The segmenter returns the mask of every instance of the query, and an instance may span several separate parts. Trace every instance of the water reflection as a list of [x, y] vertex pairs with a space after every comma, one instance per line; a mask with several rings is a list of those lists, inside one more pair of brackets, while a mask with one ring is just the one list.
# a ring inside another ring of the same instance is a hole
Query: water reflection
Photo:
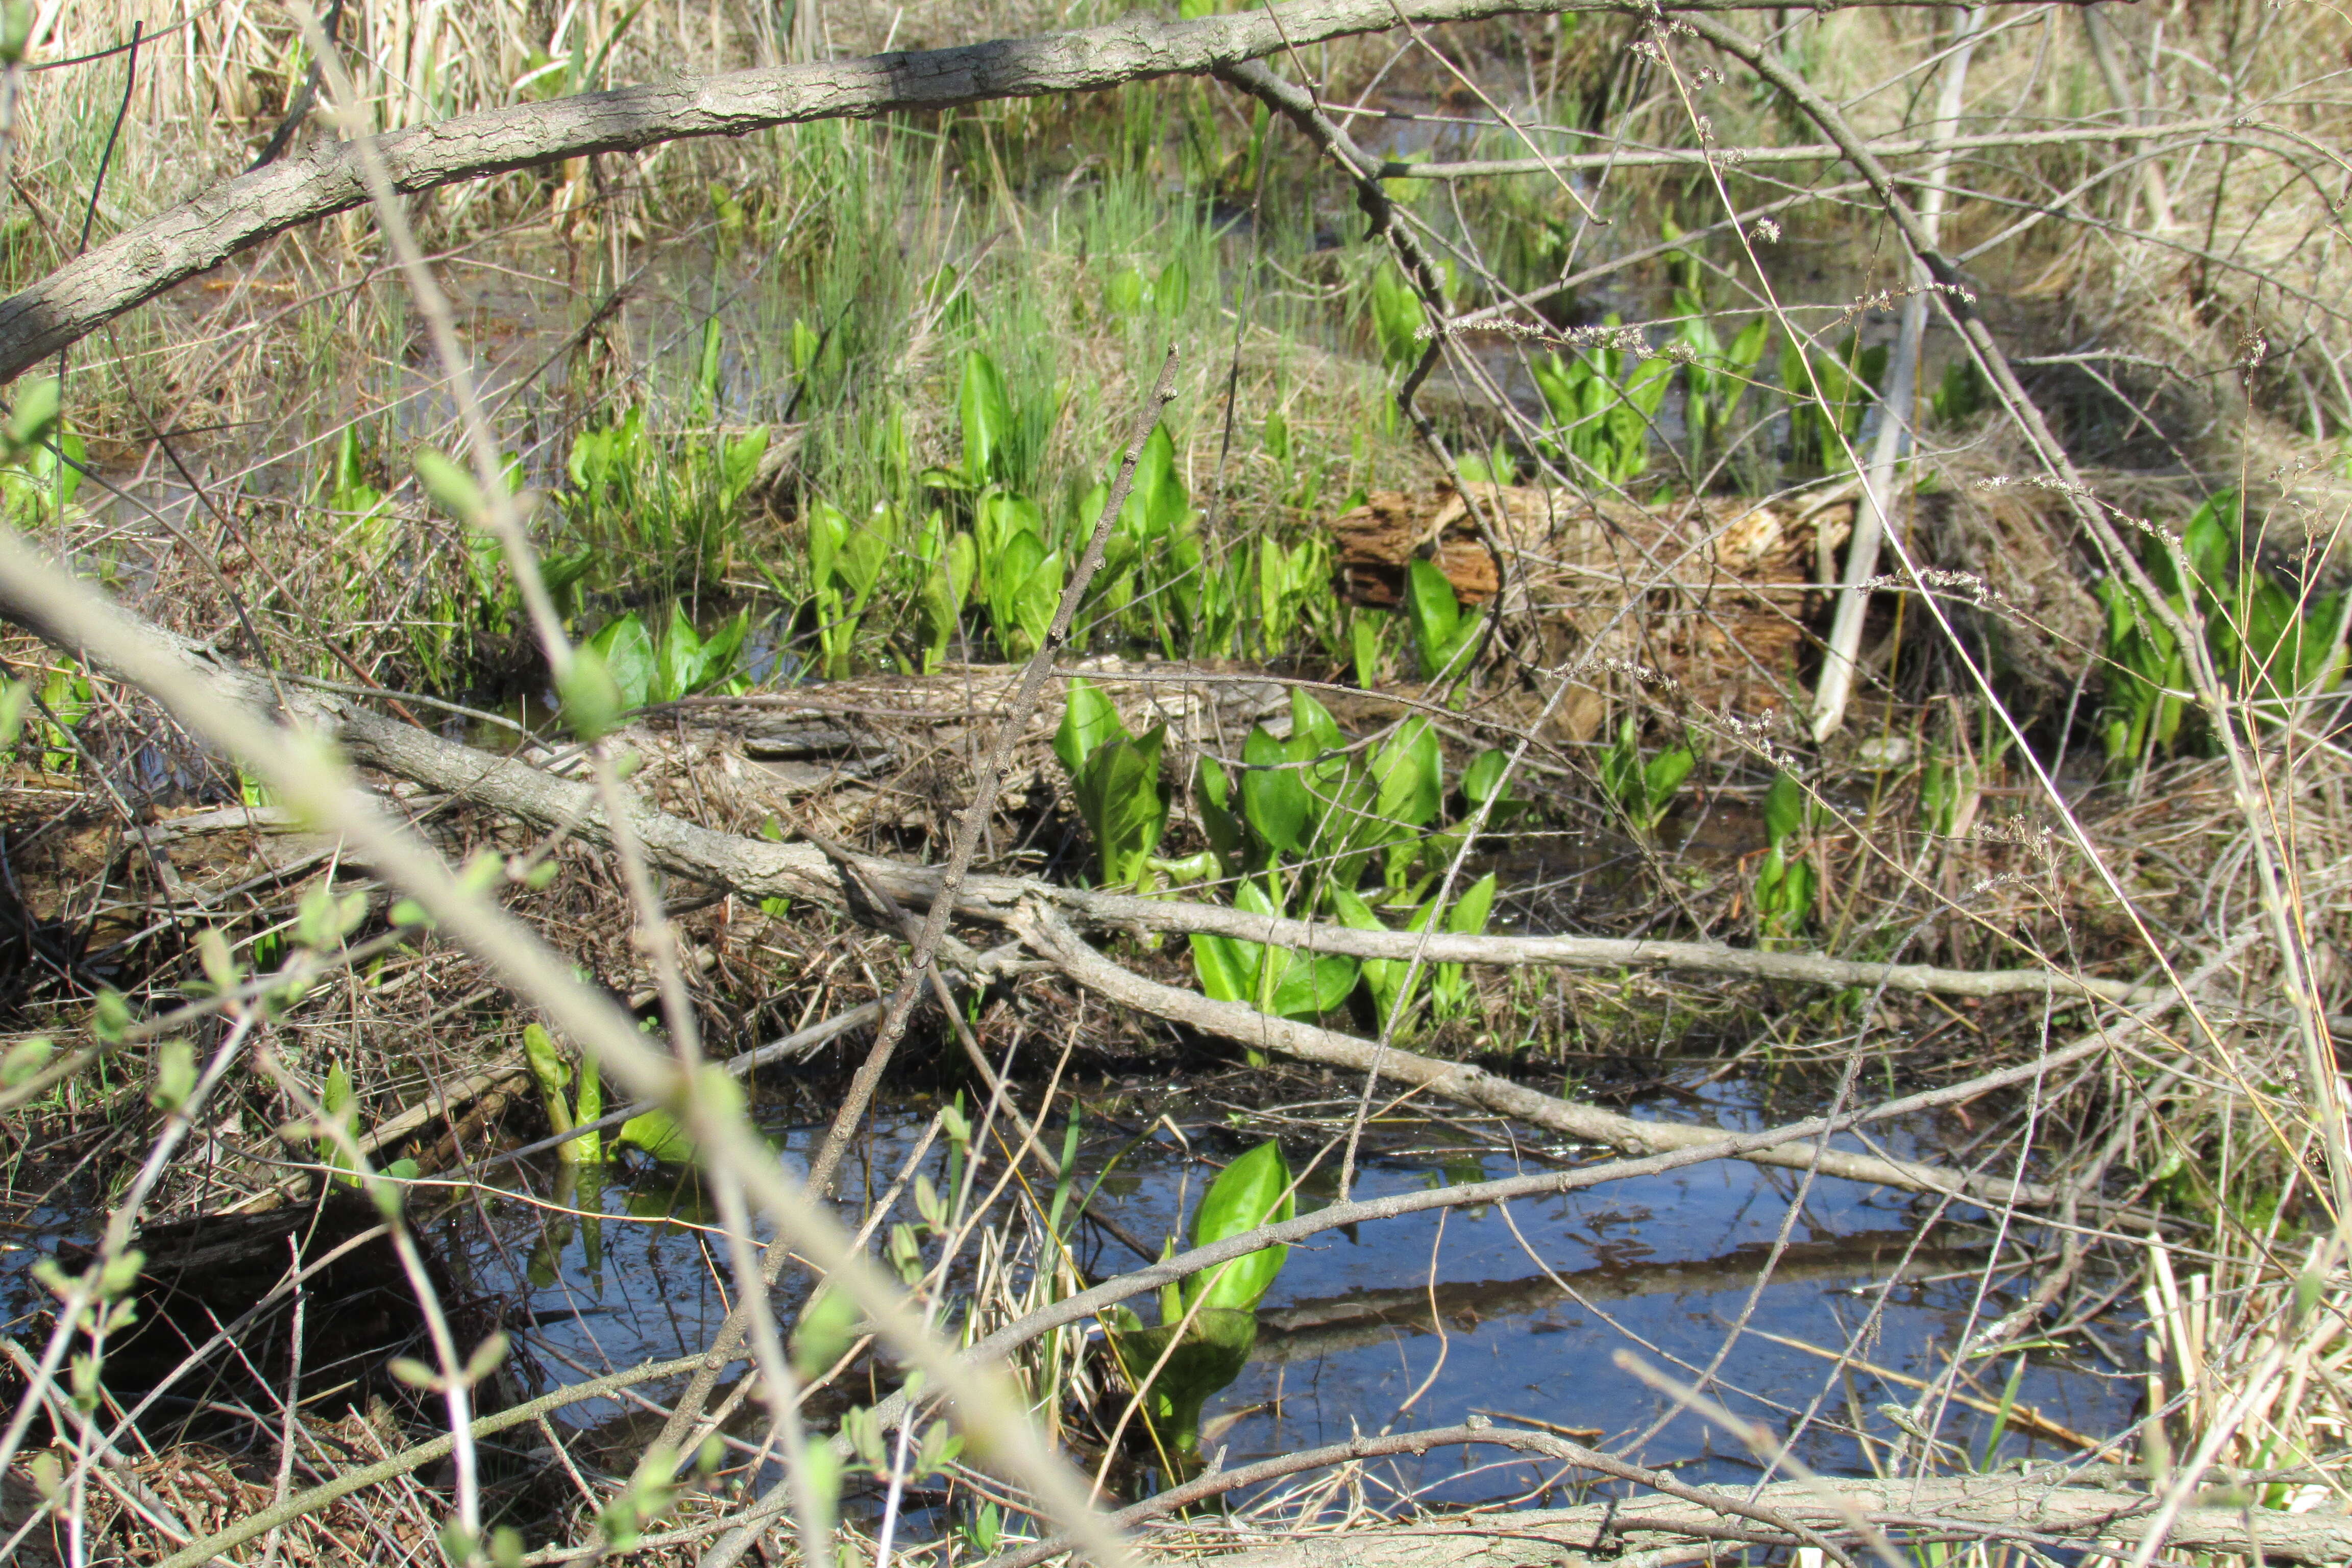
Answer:
[[[1426, 1213], [1320, 1235], [1297, 1246], [1262, 1308], [1245, 1366], [1202, 1412], [1202, 1450], [1232, 1465], [1373, 1431], [1444, 1426], [1483, 1414], [1622, 1440], [1668, 1414], [1657, 1394], [1611, 1362], [1625, 1347], [1686, 1381], [1721, 1359], [1713, 1391], [1736, 1409], [1784, 1433], [1806, 1417], [1799, 1457], [1832, 1473], [1867, 1468], [1854, 1426], [1891, 1436], [1874, 1406], [1916, 1397], [1913, 1387], [1839, 1366], [1805, 1347], [1849, 1346], [1892, 1379], [1942, 1377], [1952, 1348], [2012, 1305], [1985, 1232], [1962, 1213], [1930, 1226], [1916, 1197], [1727, 1161], [1502, 1207]], [[601, 1184], [581, 1178], [549, 1208], [512, 1208], [466, 1225], [461, 1245], [479, 1285], [515, 1291], [533, 1324], [523, 1337], [549, 1382], [698, 1350], [711, 1336], [730, 1298], [723, 1253], [691, 1176], [615, 1165]], [[1165, 1132], [1136, 1140], [1153, 1110], [1166, 1110], [1195, 1150], [1227, 1160], [1258, 1139], [1244, 1114], [1178, 1098], [1090, 1123], [1079, 1154], [1082, 1184], [1119, 1154], [1096, 1201], [1111, 1227], [1076, 1226], [1077, 1266], [1091, 1279], [1135, 1267], [1130, 1240], [1156, 1247], [1214, 1174]], [[2002, 1453], [2052, 1452], [2051, 1430], [2110, 1433], [2128, 1422], [2133, 1389], [2114, 1369], [2043, 1354], [2028, 1358], [2016, 1394], [2040, 1422], [2011, 1422]], [[1360, 1199], [1528, 1170], [1505, 1149], [1475, 1148], [1446, 1125], [1400, 1121], [1377, 1124], [1355, 1190]], [[1397, 1473], [1434, 1502], [1492, 1500], [1525, 1490], [1538, 1467], [1447, 1449], [1396, 1461]], [[886, 1114], [845, 1182], [846, 1218], [895, 1175], [928, 1121], [929, 1107], [908, 1103]], [[1696, 1479], [1733, 1481], [1753, 1472], [1746, 1457], [1684, 1415], [1644, 1446], [1650, 1462], [1685, 1462]], [[606, 1441], [625, 1440], [646, 1417], [618, 1401], [568, 1412]], [[1763, 1122], [1753, 1090], [1718, 1084], [1706, 1091], [1705, 1109], [1733, 1128]], [[1892, 1131], [1883, 1143], [1899, 1156], [1935, 1152], [1937, 1127], [1925, 1121]], [[769, 1129], [787, 1161], [800, 1165], [822, 1131], [782, 1124]], [[1957, 1407], [1943, 1435], [1974, 1448], [1992, 1420]], [[1302, 1212], [1335, 1196], [1328, 1163], [1301, 1187]], [[1976, 1368], [1981, 1398], [1996, 1401], [2012, 1366]], [[1688, 1094], [1641, 1114], [1694, 1115]], [[2032, 1237], [2012, 1236], [2007, 1258], [2031, 1252]]]

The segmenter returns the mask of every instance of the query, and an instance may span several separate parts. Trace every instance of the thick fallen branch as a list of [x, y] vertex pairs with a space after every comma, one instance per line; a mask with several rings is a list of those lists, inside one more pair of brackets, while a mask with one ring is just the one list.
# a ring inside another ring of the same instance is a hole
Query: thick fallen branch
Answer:
[[[1171, 22], [1141, 15], [1083, 31], [700, 77], [684, 73], [660, 81], [484, 111], [375, 137], [374, 146], [395, 188], [407, 194], [593, 153], [636, 151], [671, 140], [740, 135], [790, 123], [943, 108], [988, 100], [1099, 90], [1158, 77], [1202, 73], [1285, 48], [1417, 22], [1442, 23], [1529, 13], [1595, 12], [1653, 16], [1661, 7], [1642, 0], [1293, 0], [1256, 12]], [[329, 142], [226, 182], [125, 230], [0, 304], [0, 381], [11, 379], [113, 319], [271, 236], [367, 202], [360, 156], [351, 144]], [[1664, 0], [1667, 13], [1745, 9], [1748, 0]], [[1928, 4], [1928, 0], [1871, 0], [1879, 5]]]
[[[1772, 1544], [1827, 1546], [1822, 1534], [1780, 1505], [1779, 1497], [1760, 1498], [1748, 1492], [1690, 1486], [1667, 1474], [1640, 1467], [1544, 1432], [1494, 1426], [1490, 1423], [1372, 1436], [1282, 1456], [1229, 1471], [1211, 1471], [1111, 1515], [1113, 1524], [1124, 1530], [1204, 1499], [1308, 1469], [1400, 1454], [1423, 1454], [1433, 1447], [1481, 1445], [1513, 1448], [1612, 1479], [1635, 1482], [1677, 1502], [1696, 1515], [1716, 1522], [1696, 1532], [1712, 1536], [1724, 1520], [1747, 1520], [1773, 1532]], [[980, 1568], [1030, 1568], [1070, 1549], [1070, 1539], [1058, 1536], [1003, 1553], [982, 1563]], [[1803, 1491], [1789, 1490], [1789, 1497], [1813, 1497], [1817, 1489], [1806, 1483], [1794, 1483]]]
[[[1610, 1504], [1491, 1514], [1460, 1521], [1429, 1521], [1375, 1529], [1293, 1535], [1270, 1546], [1207, 1559], [1218, 1568], [1516, 1568], [1537, 1562], [1577, 1568], [1690, 1559], [1663, 1551], [1670, 1542], [1719, 1537], [1724, 1521], [1712, 1508], [1646, 1494]], [[2101, 1541], [2134, 1541], [2156, 1499], [2069, 1485], [2066, 1471], [2053, 1468], [2026, 1475], [1874, 1479], [1840, 1478], [1830, 1483], [1874, 1525], [1922, 1536], [2081, 1545]], [[2352, 1516], [2316, 1513], [2291, 1515], [2270, 1510], [2211, 1506], [2185, 1510], [2168, 1533], [2173, 1554], [2219, 1552], [2315, 1564], [2342, 1563], [2352, 1551]], [[1727, 1495], [1759, 1502], [1832, 1535], [1843, 1532], [1844, 1519], [1823, 1503], [1814, 1482], [1787, 1481], [1755, 1489], [1726, 1489]]]
[[[1014, 918], [1013, 926], [1034, 950], [1054, 961], [1070, 978], [1106, 999], [1263, 1050], [1358, 1073], [1372, 1072], [1462, 1104], [1486, 1110], [1578, 1140], [1638, 1156], [1717, 1144], [1722, 1131], [1686, 1123], [1645, 1121], [1550, 1095], [1467, 1064], [1445, 1062], [1151, 981], [1105, 959], [1054, 912], [1034, 907]], [[1977, 1175], [1915, 1162], [1894, 1161], [1800, 1142], [1741, 1152], [1741, 1160], [1908, 1190], [1954, 1194], [1978, 1203], [2049, 1206], [2062, 1197], [2060, 1189]]]

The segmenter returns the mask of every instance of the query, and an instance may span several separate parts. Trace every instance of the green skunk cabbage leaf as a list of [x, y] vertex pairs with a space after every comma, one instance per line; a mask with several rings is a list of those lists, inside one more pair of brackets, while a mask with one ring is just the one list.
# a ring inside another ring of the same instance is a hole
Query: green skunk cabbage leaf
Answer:
[[[1240, 1156], [1225, 1168], [1194, 1211], [1192, 1241], [1197, 1247], [1291, 1217], [1294, 1207], [1288, 1167], [1277, 1143], [1270, 1141]], [[1222, 1309], [1245, 1313], [1255, 1310], [1277, 1276], [1287, 1256], [1286, 1247], [1275, 1245], [1186, 1279], [1181, 1289], [1184, 1307], [1205, 1300], [1205, 1310]]]
[[1310, 810], [1309, 797], [1302, 776], [1282, 742], [1260, 726], [1254, 729], [1244, 744], [1244, 760], [1249, 766], [1241, 782], [1245, 819], [1260, 839], [1273, 848], [1294, 854], [1300, 853]]
[[618, 1142], [637, 1147], [663, 1163], [686, 1164], [695, 1162], [696, 1147], [676, 1118], [663, 1110], [650, 1110], [625, 1121], [616, 1136]]
[[1070, 681], [1065, 716], [1053, 742], [1055, 755], [1074, 778], [1080, 774], [1092, 752], [1106, 741], [1127, 736], [1114, 705], [1090, 682], [1080, 679]]
[[1794, 775], [1784, 770], [1777, 773], [1763, 803], [1763, 817], [1769, 843], [1776, 847], [1803, 825], [1805, 802], [1802, 787]]

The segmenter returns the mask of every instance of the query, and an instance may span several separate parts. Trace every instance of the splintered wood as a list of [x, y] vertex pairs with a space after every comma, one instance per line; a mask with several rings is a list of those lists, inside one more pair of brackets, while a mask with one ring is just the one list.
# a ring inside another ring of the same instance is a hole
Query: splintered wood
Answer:
[[1820, 558], [1836, 552], [1851, 530], [1855, 504], [1841, 494], [1777, 502], [1706, 496], [1649, 509], [1628, 502], [1591, 500], [1562, 489], [1474, 484], [1429, 494], [1379, 492], [1332, 523], [1341, 589], [1352, 602], [1382, 608], [1402, 603], [1409, 562], [1419, 556], [1438, 566], [1465, 605], [1488, 604], [1508, 582], [1506, 610], [1533, 616], [1556, 652], [1604, 666], [1615, 660], [1652, 670], [1693, 703], [1749, 710], [1787, 706], [1797, 688], [1811, 616], [1820, 605]]

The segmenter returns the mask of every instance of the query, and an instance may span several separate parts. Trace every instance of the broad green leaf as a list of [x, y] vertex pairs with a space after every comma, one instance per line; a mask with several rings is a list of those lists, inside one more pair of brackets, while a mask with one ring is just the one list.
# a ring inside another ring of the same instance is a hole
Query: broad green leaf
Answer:
[[1133, 864], [1156, 849], [1166, 822], [1168, 804], [1160, 778], [1160, 763], [1166, 737], [1165, 724], [1160, 724], [1135, 741], [1118, 745], [1106, 767], [1104, 817], [1106, 834], [1118, 847], [1123, 862], [1118, 874], [1122, 880], [1133, 879]]
[[669, 626], [656, 656], [655, 678], [648, 689], [648, 699], [657, 701], [677, 701], [699, 684], [704, 664], [702, 637], [687, 616], [683, 602], [673, 601]]
[[[1276, 1142], [1267, 1142], [1242, 1155], [1226, 1167], [1195, 1209], [1192, 1226], [1193, 1246], [1202, 1247], [1293, 1216], [1294, 1207], [1288, 1167]], [[1278, 1275], [1286, 1256], [1287, 1247], [1276, 1246], [1258, 1251], [1184, 1281], [1183, 1302], [1188, 1309], [1198, 1300], [1207, 1309], [1223, 1309], [1242, 1312], [1253, 1311]]]
[[1463, 894], [1447, 918], [1445, 929], [1456, 934], [1475, 935], [1485, 932], [1497, 888], [1496, 875], [1491, 872], [1475, 883]]
[[1434, 564], [1416, 558], [1408, 567], [1406, 595], [1408, 612], [1422, 655], [1424, 677], [1433, 679], [1448, 668], [1454, 652], [1461, 617], [1458, 601], [1450, 582]]
[[1200, 763], [1194, 804], [1204, 831], [1217, 855], [1229, 863], [1240, 860], [1244, 847], [1243, 822], [1233, 805], [1227, 776], [1222, 765], [1211, 758], [1203, 757]]
[[1175, 460], [1172, 438], [1164, 425], [1156, 426], [1139, 461], [1131, 494], [1141, 497], [1141, 518], [1149, 537], [1161, 537], [1181, 525], [1192, 512], [1189, 492]]
[[924, 626], [927, 673], [943, 662], [960, 624], [961, 613], [972, 584], [977, 556], [971, 535], [959, 531], [946, 542], [940, 560], [929, 566], [919, 598], [919, 609]]
[[1099, 744], [1113, 738], [1125, 739], [1127, 734], [1114, 705], [1090, 682], [1081, 678], [1069, 681], [1065, 716], [1053, 742], [1055, 755], [1074, 779], [1083, 772], [1086, 763]]
[[1117, 885], [1137, 881], [1144, 860], [1156, 847], [1165, 824], [1168, 804], [1160, 775], [1160, 759], [1165, 737], [1164, 726], [1157, 726], [1140, 740], [1129, 741], [1122, 735], [1101, 742], [1076, 774], [1074, 791], [1080, 812], [1095, 833], [1106, 882]]
[[[1361, 974], [1372, 995], [1382, 1026], [1393, 1028], [1430, 973], [1432, 966], [1426, 963], [1415, 965], [1405, 960], [1367, 960], [1361, 963]], [[1343, 924], [1350, 929], [1377, 931], [1388, 929], [1359, 895], [1349, 889], [1334, 886], [1331, 889], [1332, 903]], [[1435, 909], [1434, 898], [1422, 905], [1408, 922], [1408, 931], [1423, 931]], [[1407, 984], [1408, 973], [1412, 974], [1412, 984]]]
[[1195, 971], [1204, 994], [1216, 1001], [1254, 1003], [1261, 952], [1258, 945], [1209, 933], [1193, 932], [1189, 938]]
[[1131, 314], [1141, 308], [1149, 287], [1143, 273], [1132, 267], [1128, 267], [1112, 275], [1104, 284], [1103, 298], [1106, 309], [1116, 315]]
[[525, 1026], [523, 1039], [526, 1060], [534, 1079], [544, 1096], [560, 1100], [572, 1078], [572, 1072], [548, 1031], [540, 1024], [534, 1022]]
[[646, 1111], [625, 1121], [615, 1135], [617, 1142], [635, 1146], [663, 1163], [689, 1164], [697, 1158], [694, 1144], [676, 1118], [664, 1110]]
[[1414, 827], [1422, 826], [1435, 817], [1443, 803], [1443, 758], [1435, 731], [1426, 718], [1410, 718], [1372, 757], [1370, 768], [1379, 788], [1375, 808], [1381, 819]]
[[1500, 749], [1491, 749], [1479, 753], [1464, 774], [1462, 785], [1465, 796], [1475, 805], [1489, 803], [1487, 819], [1490, 824], [1496, 823], [1514, 814], [1524, 803], [1514, 800], [1509, 792], [1507, 753]]
[[1763, 816], [1769, 843], [1776, 847], [1802, 826], [1805, 813], [1805, 800], [1802, 787], [1794, 775], [1784, 770], [1777, 773], [1766, 795], [1763, 806]]
[[804, 512], [811, 563], [811, 580], [814, 587], [822, 591], [832, 584], [837, 558], [849, 531], [847, 518], [829, 503], [820, 500], [812, 503]]
[[731, 507], [741, 496], [757, 476], [760, 464], [769, 444], [770, 433], [764, 426], [726, 441], [720, 463], [722, 505]]
[[1294, 687], [1291, 699], [1292, 728], [1290, 742], [1293, 756], [1303, 762], [1325, 752], [1340, 750], [1346, 743], [1346, 738], [1328, 711], [1304, 689]]
[[1153, 288], [1154, 304], [1162, 316], [1173, 321], [1183, 313], [1189, 303], [1191, 289], [1190, 271], [1184, 261], [1179, 258], [1171, 261], [1160, 272]]
[[1027, 648], [1032, 650], [1043, 645], [1049, 633], [1061, 599], [1066, 573], [1067, 559], [1058, 551], [1047, 554], [1020, 588], [1015, 611], [1017, 624], [1026, 640]]
[[330, 1117], [341, 1118], [354, 1101], [354, 1090], [351, 1077], [344, 1064], [337, 1060], [331, 1067], [321, 1094], [321, 1107]]
[[1340, 1006], [1354, 988], [1360, 973], [1357, 961], [1344, 956], [1294, 954], [1273, 987], [1271, 1009], [1285, 1017], [1310, 1017]]
[[750, 613], [745, 609], [716, 627], [700, 644], [700, 669], [690, 690], [702, 690], [725, 679], [732, 669], [750, 628]]
[[1256, 837], [1273, 848], [1296, 855], [1301, 850], [1311, 805], [1303, 779], [1283, 743], [1262, 727], [1254, 728], [1244, 747], [1244, 762], [1249, 765], [1241, 781], [1244, 816]]
[[1654, 820], [1664, 814], [1680, 785], [1696, 766], [1696, 758], [1692, 749], [1685, 745], [1669, 749], [1654, 757], [1643, 771], [1643, 777], [1647, 806]]
[[[2194, 580], [2209, 600], [2227, 602], [2236, 575], [2234, 565], [2239, 549], [2238, 531], [2242, 524], [2242, 514], [2236, 492], [2225, 489], [2204, 502], [2182, 531], [2181, 549]], [[2177, 595], [2177, 583], [2158, 578], [2159, 584]], [[2168, 555], [2169, 552], [2159, 549], [2148, 553]]]
[[[598, 1121], [604, 1113], [600, 1070], [593, 1057], [583, 1054], [577, 1074], [578, 1086], [573, 1109], [574, 1125], [583, 1126]], [[558, 1148], [559, 1157], [577, 1164], [598, 1165], [604, 1160], [603, 1131], [588, 1131]]]
[[1169, 1349], [1179, 1325], [1172, 1322], [1147, 1329], [1130, 1313], [1116, 1308], [1104, 1313], [1106, 1333], [1127, 1373], [1139, 1384], [1156, 1364], [1160, 1369], [1149, 1386], [1142, 1406], [1147, 1419], [1162, 1441], [1186, 1453], [1198, 1451], [1202, 1411], [1207, 1399], [1232, 1384], [1246, 1365], [1256, 1335], [1256, 1321], [1252, 1313], [1208, 1305], [1193, 1314], [1182, 1342]]
[[597, 654], [625, 709], [642, 708], [648, 700], [657, 677], [656, 657], [652, 638], [634, 611], [604, 626], [588, 644], [590, 650]]
[[984, 559], [991, 614], [998, 641], [1009, 652], [1022, 624], [1022, 598], [1031, 577], [1040, 570], [1048, 555], [1043, 542], [1035, 532], [1024, 527], [1010, 535], [993, 558]]
[[845, 538], [835, 568], [853, 594], [852, 609], [862, 609], [878, 582], [883, 569], [895, 552], [899, 530], [898, 510], [885, 505], [877, 507], [863, 524]]
[[963, 467], [965, 475], [974, 482], [1001, 481], [1014, 417], [1001, 374], [989, 356], [973, 350], [965, 358], [958, 404], [964, 439]]

